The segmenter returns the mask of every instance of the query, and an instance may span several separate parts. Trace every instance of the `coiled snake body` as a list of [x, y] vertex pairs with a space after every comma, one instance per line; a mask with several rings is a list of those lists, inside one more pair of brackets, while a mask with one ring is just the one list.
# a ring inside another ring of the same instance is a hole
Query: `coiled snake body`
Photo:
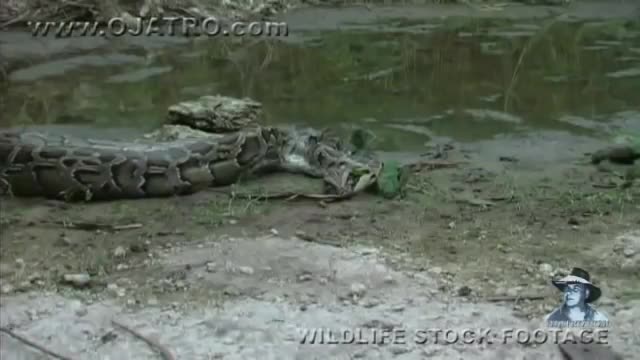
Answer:
[[304, 129], [251, 126], [241, 122], [242, 129], [224, 134], [207, 134], [164, 142], [124, 142], [82, 139], [28, 132], [0, 131], [0, 182], [5, 192], [17, 196], [43, 196], [68, 200], [108, 200], [122, 198], [142, 198], [189, 194], [210, 186], [223, 186], [235, 183], [244, 175], [277, 170], [324, 178], [336, 194], [352, 192], [363, 174], [373, 174], [364, 181], [370, 183], [375, 180], [375, 167], [355, 160], [335, 141], [312, 129]]

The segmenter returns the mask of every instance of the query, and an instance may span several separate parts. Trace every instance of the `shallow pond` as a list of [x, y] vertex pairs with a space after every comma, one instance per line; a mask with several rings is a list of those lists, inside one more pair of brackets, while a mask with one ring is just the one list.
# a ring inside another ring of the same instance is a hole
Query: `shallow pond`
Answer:
[[32, 38], [29, 34], [7, 33], [0, 35], [1, 50], [9, 56], [23, 54], [25, 59], [8, 74], [8, 83], [1, 89], [6, 109], [0, 114], [2, 127], [28, 125], [56, 124], [148, 129], [161, 125], [169, 105], [208, 93], [253, 98], [264, 104], [266, 123], [291, 123], [348, 129], [358, 126], [370, 128], [376, 133], [380, 150], [419, 151], [425, 143], [434, 140], [476, 141], [504, 135], [526, 134], [535, 130], [564, 131], [578, 135], [611, 135], [617, 132], [640, 131], [640, 29], [638, 22], [624, 20], [598, 21], [549, 19], [527, 20], [449, 18], [445, 21], [393, 19], [370, 24], [353, 24], [334, 31], [293, 30], [287, 38], [263, 38], [190, 40], [182, 38], [121, 38], [110, 41], [98, 38], [54, 39]]

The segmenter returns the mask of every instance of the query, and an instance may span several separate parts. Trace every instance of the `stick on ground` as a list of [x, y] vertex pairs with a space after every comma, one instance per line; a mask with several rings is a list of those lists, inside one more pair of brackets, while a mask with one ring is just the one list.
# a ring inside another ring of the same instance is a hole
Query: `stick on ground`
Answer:
[[128, 326], [118, 322], [112, 319], [112, 324], [122, 329], [131, 334], [138, 339], [143, 341], [155, 350], [159, 352], [164, 360], [175, 360], [175, 358], [171, 352], [164, 346], [153, 340], [143, 335], [139, 332]]
[[71, 358], [64, 355], [59, 354], [47, 348], [46, 347], [26, 338], [26, 337], [17, 334], [11, 330], [5, 327], [0, 327], [0, 331], [5, 333], [19, 341], [44, 353], [50, 356], [60, 360], [75, 360]]

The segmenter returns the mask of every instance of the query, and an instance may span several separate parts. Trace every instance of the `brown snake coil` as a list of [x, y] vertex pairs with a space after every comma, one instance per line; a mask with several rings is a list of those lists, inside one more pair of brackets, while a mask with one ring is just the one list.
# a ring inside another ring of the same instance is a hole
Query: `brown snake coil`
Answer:
[[[353, 190], [359, 178], [352, 176], [355, 171], [372, 170], [371, 166], [353, 160], [335, 143], [328, 141], [314, 131], [300, 132], [293, 130], [263, 127], [258, 127], [224, 135], [214, 138], [198, 138], [151, 144], [70, 138], [30, 132], [21, 133], [8, 131], [0, 132], [0, 183], [6, 193], [18, 196], [42, 196], [68, 200], [109, 200], [121, 198], [142, 198], [189, 194], [210, 186], [221, 186], [233, 184], [246, 174], [269, 170], [279, 170], [324, 178], [337, 194], [345, 194]], [[373, 182], [375, 176], [366, 179]]]
[[217, 141], [194, 139], [154, 144], [123, 143], [100, 140], [88, 140], [54, 137], [37, 133], [0, 132], [0, 180], [4, 185], [5, 191], [17, 196], [44, 196], [54, 198], [96, 200], [105, 199], [155, 197], [192, 193], [204, 187], [227, 185], [235, 182], [244, 173], [257, 167], [279, 162], [278, 158], [269, 151], [276, 142], [271, 129], [259, 129], [254, 132], [238, 132], [221, 137]]

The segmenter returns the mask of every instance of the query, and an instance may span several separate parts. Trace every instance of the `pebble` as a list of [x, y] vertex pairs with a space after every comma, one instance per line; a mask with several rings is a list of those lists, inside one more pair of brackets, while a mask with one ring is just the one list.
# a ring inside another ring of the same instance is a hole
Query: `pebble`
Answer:
[[358, 251], [360, 255], [366, 256], [369, 255], [376, 254], [378, 253], [378, 249], [374, 248], [363, 248]]
[[512, 297], [516, 297], [517, 296], [521, 293], [521, 289], [518, 287], [513, 287], [506, 290], [506, 296]]
[[0, 266], [0, 276], [10, 276], [14, 274], [15, 272], [15, 271], [14, 267], [10, 265], [5, 263], [1, 263]]
[[125, 289], [121, 288], [116, 284], [115, 283], [111, 283], [107, 285], [107, 290], [111, 291], [112, 292], [116, 295], [120, 297], [123, 297], [125, 294]]
[[59, 239], [60, 243], [65, 246], [69, 246], [73, 245], [73, 241], [67, 236], [65, 235], [61, 235]]
[[361, 283], [352, 283], [350, 287], [350, 295], [353, 297], [362, 298], [366, 292], [367, 289], [365, 285]]
[[396, 356], [410, 352], [409, 348], [397, 346], [393, 346], [389, 348], [389, 350], [392, 355]]
[[83, 287], [87, 286], [90, 282], [91, 278], [89, 274], [85, 273], [81, 273], [77, 274], [65, 274], [63, 278], [64, 282], [68, 283], [76, 287]]
[[553, 274], [553, 268], [550, 264], [544, 263], [543, 263], [539, 265], [539, 270], [542, 274], [546, 275], [550, 275], [549, 276]]
[[254, 270], [252, 267], [246, 266], [239, 266], [237, 270], [241, 273], [246, 275], [250, 275], [254, 274]]
[[80, 308], [75, 310], [75, 312], [76, 316], [81, 317], [83, 317], [87, 315], [88, 313], [88, 311], [86, 307], [82, 307]]
[[632, 257], [636, 254], [636, 250], [629, 246], [628, 246], [623, 249], [623, 255], [626, 257]]
[[465, 297], [471, 295], [472, 291], [472, 289], [467, 286], [463, 286], [459, 288], [457, 292], [459, 296]]
[[125, 248], [123, 246], [120, 246], [116, 247], [113, 253], [114, 257], [118, 258], [122, 258], [126, 256], [127, 252]]
[[375, 298], [370, 298], [366, 300], [361, 304], [364, 308], [372, 308], [380, 305], [381, 303], [381, 301], [379, 299]]

